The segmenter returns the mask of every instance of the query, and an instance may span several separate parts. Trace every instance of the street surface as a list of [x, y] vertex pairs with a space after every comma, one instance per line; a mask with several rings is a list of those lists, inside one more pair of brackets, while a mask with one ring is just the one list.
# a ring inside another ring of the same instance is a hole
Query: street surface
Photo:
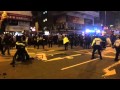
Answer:
[[[32, 63], [28, 62], [24, 63], [18, 62], [16, 63], [16, 67], [12, 67], [10, 64], [11, 60], [12, 62], [12, 57], [14, 54], [16, 50], [14, 49], [11, 50], [11, 56], [9, 56], [6, 54], [5, 56], [1, 56], [0, 54], [0, 79], [120, 79], [120, 62], [115, 62], [114, 59], [115, 54], [115, 50], [110, 47], [107, 47], [103, 52], [102, 50], [103, 60], [100, 60], [98, 55], [96, 54], [95, 56], [97, 57], [93, 60], [91, 60], [91, 57], [92, 49], [83, 49], [78, 46], [73, 49], [70, 49], [70, 48], [66, 51], [64, 51], [64, 47], [58, 47], [54, 45], [52, 48], [47, 48], [47, 50], [43, 50], [40, 46], [40, 49], [34, 49], [32, 46], [28, 47], [28, 51], [30, 56], [35, 58], [36, 59], [32, 60]], [[37, 58], [36, 55], [41, 53], [43, 53], [46, 55], [47, 59], [48, 60], [42, 60]]]

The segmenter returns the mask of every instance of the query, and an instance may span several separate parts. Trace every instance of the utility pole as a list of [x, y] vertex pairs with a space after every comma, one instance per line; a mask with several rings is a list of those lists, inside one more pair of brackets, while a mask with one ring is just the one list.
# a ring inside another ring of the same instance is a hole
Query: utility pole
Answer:
[[105, 27], [106, 25], [106, 14], [107, 14], [105, 10]]

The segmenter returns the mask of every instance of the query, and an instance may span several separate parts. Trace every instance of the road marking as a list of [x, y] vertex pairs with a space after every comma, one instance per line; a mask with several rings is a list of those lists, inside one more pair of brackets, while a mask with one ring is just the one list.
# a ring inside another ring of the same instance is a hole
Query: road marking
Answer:
[[47, 51], [42, 51], [45, 52], [52, 52], [56, 50], [49, 50]]
[[36, 54], [36, 56], [38, 59], [39, 60], [47, 60], [46, 54], [44, 53], [39, 53], [41, 54]]
[[26, 49], [36, 49], [34, 48], [26, 47], [28, 48]]
[[29, 53], [28, 51], [28, 54], [37, 54], [35, 53]]
[[80, 50], [76, 51], [73, 51], [78, 53], [83, 52], [90, 52], [87, 50]]
[[11, 59], [7, 60], [0, 60], [0, 62], [12, 61]]
[[69, 55], [69, 57], [67, 56], [63, 57], [59, 57], [48, 60], [47, 60], [44, 62], [55, 61], [67, 58], [67, 59], [71, 59], [69, 58], [75, 56], [80, 56], [82, 54], [77, 54], [73, 55]]
[[10, 50], [10, 52], [13, 51], [11, 52], [16, 51], [18, 50], [16, 50]]
[[59, 52], [59, 53], [47, 54], [53, 56], [57, 54], [64, 54], [66, 52]]
[[73, 59], [75, 57], [71, 56], [66, 56], [67, 59]]
[[70, 69], [71, 68], [82, 65], [87, 63], [92, 62], [99, 59], [100, 58], [98, 58], [91, 60], [87, 61], [77, 64], [66, 67], [61, 69], [62, 70]]
[[[106, 56], [103, 54], [102, 53], [102, 57], [113, 58], [115, 58], [115, 56]], [[88, 53], [84, 53], [87, 54], [92, 55], [92, 53], [90, 52]], [[99, 55], [99, 54], [98, 53], [98, 55]]]
[[114, 75], [116, 74], [116, 70], [115, 69], [111, 70], [108, 70], [111, 68], [119, 64], [120, 64], [120, 61], [117, 62], [111, 65], [104, 69], [103, 68], [103, 72], [105, 72], [105, 74], [101, 76], [104, 77]]
[[115, 58], [115, 56], [104, 56], [103, 54], [103, 57], [111, 58]]

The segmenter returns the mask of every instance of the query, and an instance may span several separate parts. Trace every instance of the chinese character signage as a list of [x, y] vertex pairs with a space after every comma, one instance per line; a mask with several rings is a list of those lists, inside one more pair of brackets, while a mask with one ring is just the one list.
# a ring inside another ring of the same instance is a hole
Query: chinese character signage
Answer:
[[80, 17], [72, 16], [67, 16], [67, 21], [73, 23], [80, 24], [84, 24], [84, 18]]

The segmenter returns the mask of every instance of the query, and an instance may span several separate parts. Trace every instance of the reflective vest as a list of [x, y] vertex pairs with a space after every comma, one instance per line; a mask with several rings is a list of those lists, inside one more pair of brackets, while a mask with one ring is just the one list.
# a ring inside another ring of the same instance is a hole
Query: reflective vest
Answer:
[[99, 38], [95, 38], [92, 43], [91, 46], [96, 45], [101, 45], [102, 40]]
[[69, 39], [66, 37], [64, 37], [63, 40], [63, 44], [65, 44], [69, 42]]
[[16, 48], [19, 49], [25, 48], [26, 45], [22, 42], [16, 42]]

